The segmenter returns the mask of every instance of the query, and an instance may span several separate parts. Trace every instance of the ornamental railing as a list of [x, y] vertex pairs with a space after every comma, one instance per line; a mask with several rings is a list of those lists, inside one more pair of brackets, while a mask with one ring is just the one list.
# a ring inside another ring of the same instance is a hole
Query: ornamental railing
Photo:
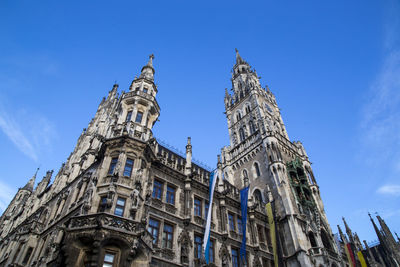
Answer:
[[101, 227], [133, 234], [139, 231], [139, 223], [129, 219], [105, 213], [95, 213], [97, 214], [84, 215], [80, 216], [72, 217], [68, 227], [71, 230], [75, 230], [93, 228]]

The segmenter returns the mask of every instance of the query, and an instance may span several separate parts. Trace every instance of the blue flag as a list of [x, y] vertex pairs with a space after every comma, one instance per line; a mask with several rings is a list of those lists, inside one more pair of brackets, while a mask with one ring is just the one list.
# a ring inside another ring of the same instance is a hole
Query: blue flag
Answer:
[[209, 257], [210, 237], [210, 232], [212, 209], [213, 197], [217, 176], [216, 174], [217, 170], [210, 174], [209, 187], [209, 206], [206, 223], [206, 227], [203, 241], [204, 247], [204, 251], [203, 251], [207, 265], [209, 262]]
[[246, 187], [242, 189], [241, 188], [240, 193], [241, 210], [242, 230], [242, 241], [240, 249], [240, 258], [242, 263], [246, 263], [246, 235], [247, 215], [248, 197], [248, 193], [249, 187]]

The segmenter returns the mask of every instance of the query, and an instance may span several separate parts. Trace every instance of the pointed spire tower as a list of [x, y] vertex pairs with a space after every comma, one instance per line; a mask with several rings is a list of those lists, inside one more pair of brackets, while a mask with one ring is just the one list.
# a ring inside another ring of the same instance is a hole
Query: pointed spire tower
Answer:
[[352, 232], [346, 221], [344, 217], [342, 217], [343, 223], [344, 221], [345, 228], [347, 235], [349, 238], [350, 243], [354, 244], [354, 237]]
[[32, 192], [33, 192], [35, 182], [36, 178], [39, 168], [38, 167], [35, 173], [25, 186], [21, 189], [24, 190], [26, 190]]

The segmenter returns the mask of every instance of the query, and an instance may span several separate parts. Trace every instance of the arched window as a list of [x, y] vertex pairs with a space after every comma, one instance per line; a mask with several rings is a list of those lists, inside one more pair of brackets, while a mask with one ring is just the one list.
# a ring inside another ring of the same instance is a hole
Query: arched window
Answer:
[[256, 189], [253, 194], [255, 201], [255, 202], [259, 204], [260, 206], [261, 207], [263, 203], [262, 198], [262, 197], [261, 193], [259, 189]]
[[332, 250], [332, 246], [328, 235], [324, 229], [321, 229], [321, 237], [323, 245], [326, 249]]
[[312, 177], [312, 176], [309, 170], [307, 169], [306, 171], [307, 175], [310, 185], [313, 185], [314, 183]]
[[261, 175], [259, 167], [259, 165], [256, 161], [254, 164], [254, 165], [256, 176], [257, 177], [259, 177]]
[[243, 170], [243, 178], [248, 178], [248, 175], [247, 170]]
[[248, 104], [245, 109], [247, 115], [248, 114], [250, 113], [250, 107]]
[[243, 128], [240, 128], [239, 131], [240, 138], [240, 142], [244, 141], [245, 139], [245, 134]]
[[241, 114], [239, 111], [236, 116], [236, 121], [239, 121], [241, 118]]
[[255, 131], [255, 127], [253, 121], [251, 121], [249, 122], [250, 134], [253, 134]]
[[313, 233], [311, 232], [310, 231], [308, 235], [310, 242], [312, 248], [317, 247], [317, 244]]

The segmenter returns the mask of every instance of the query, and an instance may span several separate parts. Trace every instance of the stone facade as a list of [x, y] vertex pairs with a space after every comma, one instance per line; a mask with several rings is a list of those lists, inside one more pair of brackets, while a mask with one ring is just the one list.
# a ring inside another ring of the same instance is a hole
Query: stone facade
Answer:
[[[155, 97], [158, 89], [154, 82], [153, 55], [142, 69], [140, 76], [134, 79], [127, 92], [118, 93], [118, 85], [114, 85], [108, 96], [101, 101], [95, 116], [81, 135], [74, 150], [55, 176], [54, 182], [50, 184], [51, 170], [34, 189], [36, 174], [18, 192], [0, 219], [0, 266], [206, 266], [200, 253], [208, 208], [210, 170], [192, 162], [192, 147], [189, 137], [184, 156], [158, 142], [151, 130], [161, 111]], [[318, 185], [312, 171], [310, 161], [301, 142], [290, 142], [274, 96], [268, 88], [261, 88], [258, 75], [237, 53], [232, 79], [232, 95], [226, 91], [225, 106], [231, 145], [223, 148], [218, 159], [217, 170], [219, 174], [212, 205], [210, 266], [274, 266], [272, 244], [265, 204], [271, 202], [274, 208], [278, 242], [279, 266], [341, 266], [340, 256], [326, 217]], [[249, 186], [247, 231], [246, 235], [247, 262], [235, 264], [238, 260], [239, 249], [242, 241], [239, 192], [244, 186]]]

